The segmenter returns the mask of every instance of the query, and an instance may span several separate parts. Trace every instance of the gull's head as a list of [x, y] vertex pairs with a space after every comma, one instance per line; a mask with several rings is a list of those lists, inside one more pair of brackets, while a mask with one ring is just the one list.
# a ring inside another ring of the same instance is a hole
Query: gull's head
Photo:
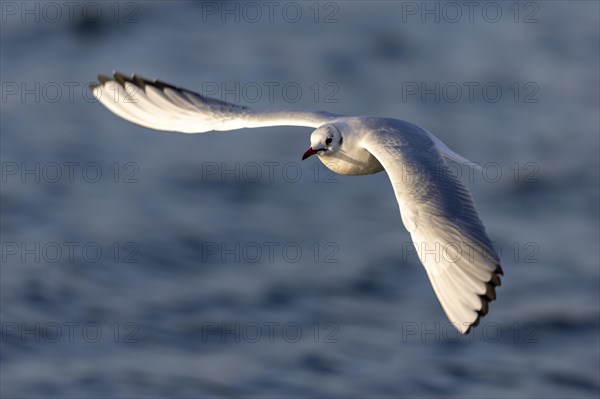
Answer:
[[336, 153], [341, 147], [343, 140], [341, 133], [333, 124], [326, 124], [313, 131], [310, 138], [311, 145], [301, 158], [303, 160], [315, 154], [322, 156], [327, 156]]

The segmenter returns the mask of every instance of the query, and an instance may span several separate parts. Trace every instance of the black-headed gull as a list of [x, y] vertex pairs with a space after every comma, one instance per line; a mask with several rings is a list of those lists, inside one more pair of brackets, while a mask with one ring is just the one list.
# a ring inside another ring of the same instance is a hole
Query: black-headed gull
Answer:
[[99, 75], [99, 82], [90, 85], [95, 97], [112, 112], [133, 123], [156, 130], [195, 133], [273, 126], [303, 126], [315, 128], [310, 138], [310, 146], [301, 159], [315, 155], [333, 172], [348, 175], [360, 175], [377, 173], [385, 169], [391, 181], [400, 210], [403, 223], [411, 235], [413, 243], [439, 301], [448, 318], [460, 332], [466, 334], [488, 311], [488, 303], [496, 298], [495, 288], [501, 284], [499, 276], [503, 274], [497, 254], [477, 214], [469, 190], [448, 170], [444, 156], [463, 164], [474, 165], [451, 150], [429, 132], [413, 124], [401, 120], [375, 117], [347, 117], [324, 112], [286, 111], [258, 112], [248, 108], [214, 99], [158, 81], [150, 81], [135, 75], [130, 78], [115, 71], [112, 78]]

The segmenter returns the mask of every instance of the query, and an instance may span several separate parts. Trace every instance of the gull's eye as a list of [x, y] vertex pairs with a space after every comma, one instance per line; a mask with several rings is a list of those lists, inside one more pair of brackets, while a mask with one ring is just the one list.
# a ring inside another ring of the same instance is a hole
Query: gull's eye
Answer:
[[332, 138], [330, 137], [326, 139], [325, 143], [326, 145], [330, 145], [332, 142]]

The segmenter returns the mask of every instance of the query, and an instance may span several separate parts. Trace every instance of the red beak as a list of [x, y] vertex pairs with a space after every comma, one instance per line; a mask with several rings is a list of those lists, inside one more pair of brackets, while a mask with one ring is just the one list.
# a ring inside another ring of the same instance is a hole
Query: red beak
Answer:
[[312, 149], [314, 148], [310, 147], [309, 147], [307, 151], [303, 154], [302, 159], [303, 160], [304, 160], [313, 155], [319, 152]]

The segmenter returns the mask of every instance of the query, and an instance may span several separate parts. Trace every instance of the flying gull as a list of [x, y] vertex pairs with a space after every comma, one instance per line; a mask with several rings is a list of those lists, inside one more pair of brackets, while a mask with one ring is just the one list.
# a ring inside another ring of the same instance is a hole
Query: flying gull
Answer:
[[106, 108], [126, 120], [151, 129], [187, 133], [198, 133], [273, 126], [303, 126], [315, 128], [310, 137], [310, 146], [303, 155], [302, 160], [315, 155], [333, 172], [346, 175], [359, 175], [372, 174], [385, 170], [390, 178], [404, 225], [408, 231], [435, 293], [450, 322], [464, 335], [488, 312], [488, 303], [496, 299], [495, 288], [501, 284], [500, 277], [503, 273], [497, 253], [479, 218], [469, 191], [449, 170], [444, 157], [472, 167], [478, 167], [451, 150], [431, 133], [415, 125], [402, 120], [367, 116], [352, 117], [323, 112], [293, 111], [260, 111], [214, 99], [157, 80], [151, 81], [136, 75], [129, 77], [115, 71], [113, 77], [99, 76], [99, 82], [90, 85], [94, 95]]

